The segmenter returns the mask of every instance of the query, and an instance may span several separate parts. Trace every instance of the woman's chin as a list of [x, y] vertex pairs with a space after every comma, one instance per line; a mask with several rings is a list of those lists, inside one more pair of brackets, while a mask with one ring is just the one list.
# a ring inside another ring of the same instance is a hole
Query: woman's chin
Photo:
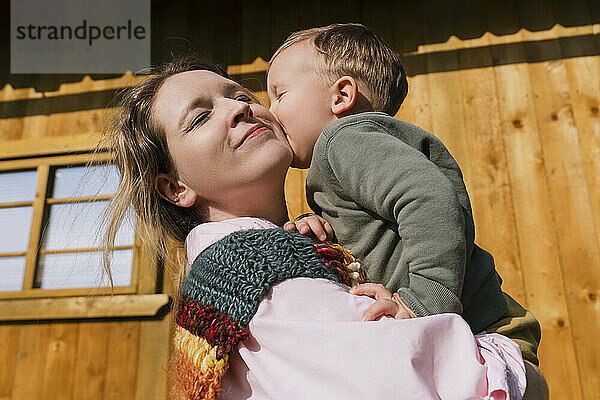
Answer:
[[259, 149], [256, 159], [257, 164], [262, 164], [266, 170], [270, 170], [271, 173], [281, 172], [285, 175], [293, 160], [293, 156], [290, 148], [281, 142], [272, 141], [272, 142], [266, 144]]

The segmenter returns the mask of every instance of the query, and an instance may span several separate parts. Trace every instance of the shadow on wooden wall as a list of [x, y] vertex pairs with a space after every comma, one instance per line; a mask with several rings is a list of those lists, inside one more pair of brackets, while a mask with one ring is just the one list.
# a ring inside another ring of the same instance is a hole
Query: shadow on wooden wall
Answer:
[[[249, 64], [257, 57], [267, 60], [280, 43], [295, 30], [338, 22], [360, 22], [370, 27], [404, 56], [409, 75], [455, 70], [459, 68], [456, 64], [443, 62], [446, 58], [458, 56], [471, 61], [460, 65], [460, 69], [481, 67], [503, 63], [536, 62], [554, 59], [544, 48], [552, 47], [557, 39], [531, 41], [448, 51], [414, 54], [420, 46], [443, 43], [453, 36], [461, 40], [477, 39], [487, 32], [498, 36], [515, 34], [522, 29], [532, 32], [544, 32], [557, 24], [572, 28], [600, 22], [600, 3], [582, 0], [575, 5], [569, 0], [544, 1], [540, 0], [498, 4], [493, 1], [454, 1], [432, 0], [426, 2], [396, 1], [335, 0], [324, 2], [317, 0], [288, 1], [266, 0], [198, 1], [176, 0], [152, 0], [151, 40], [153, 65], [168, 60], [173, 56], [193, 49], [223, 65]], [[61, 83], [79, 82], [84, 74], [10, 74], [10, 58], [5, 56], [0, 63], [0, 88], [9, 83], [14, 88], [34, 87], [37, 91], [56, 90]], [[110, 91], [83, 98], [65, 98], [61, 105], [36, 101], [29, 109], [30, 115], [72, 111], [103, 107], [115, 92]], [[598, 55], [598, 34], [575, 35], [559, 39], [572, 51], [555, 56], [561, 58]], [[0, 53], [10, 55], [10, 0], [1, 0], [0, 5]], [[22, 108], [19, 103], [5, 104], [2, 116], [17, 117]], [[486, 61], [481, 55], [490, 51], [507, 54], [511, 56]], [[114, 78], [119, 75], [93, 74], [92, 79]], [[426, 57], [438, 58], [439, 62], [424, 62]], [[264, 85], [261, 73], [258, 85]], [[525, 51], [515, 51], [524, 44]], [[424, 26], [436, 28], [424, 30]]]

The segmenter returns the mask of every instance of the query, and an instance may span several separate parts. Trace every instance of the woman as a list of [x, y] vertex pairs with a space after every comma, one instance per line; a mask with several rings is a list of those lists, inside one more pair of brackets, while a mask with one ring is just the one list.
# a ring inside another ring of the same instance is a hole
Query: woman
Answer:
[[[121, 115], [107, 139], [113, 150], [123, 178], [114, 201], [113, 218], [107, 235], [108, 249], [126, 206], [133, 204], [145, 230], [144, 235], [164, 256], [168, 239], [186, 243], [188, 262], [192, 266], [179, 295], [172, 374], [175, 380], [173, 398], [234, 398], [428, 398], [520, 398], [524, 390], [524, 370], [517, 345], [499, 335], [475, 338], [461, 317], [449, 314], [399, 321], [387, 318], [373, 322], [360, 322], [360, 315], [375, 300], [350, 294], [344, 284], [326, 266], [336, 265], [335, 250], [329, 247], [316, 251], [311, 242], [302, 236], [276, 229], [288, 219], [284, 198], [284, 179], [293, 154], [274, 117], [245, 88], [234, 82], [219, 68], [189, 60], [178, 60], [156, 71], [156, 75], [124, 92]], [[230, 368], [225, 374], [229, 354]]]

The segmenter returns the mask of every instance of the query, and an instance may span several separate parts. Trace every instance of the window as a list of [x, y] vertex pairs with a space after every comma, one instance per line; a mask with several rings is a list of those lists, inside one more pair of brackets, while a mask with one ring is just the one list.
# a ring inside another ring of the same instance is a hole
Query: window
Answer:
[[[63, 303], [78, 296], [88, 301], [91, 293], [95, 296], [103, 294], [130, 295], [150, 294], [156, 292], [156, 265], [150, 265], [135, 234], [135, 219], [133, 211], [129, 212], [117, 235], [111, 266], [114, 287], [110, 287], [110, 282], [102, 268], [102, 249], [101, 241], [106, 225], [102, 217], [118, 185], [118, 170], [113, 164], [88, 164], [93, 157], [89, 154], [0, 161], [0, 302], [5, 305], [9, 299], [16, 300], [46, 298], [62, 298]], [[141, 270], [145, 270], [153, 279], [141, 279]], [[103, 154], [97, 161], [109, 160], [109, 154]], [[164, 305], [168, 300], [165, 294], [160, 300]], [[114, 302], [125, 299], [121, 297]]]
[[33, 170], [24, 170], [7, 173], [0, 173], [0, 228], [0, 275], [0, 291], [16, 291], [21, 290], [25, 272], [26, 256], [30, 235], [29, 228], [31, 224], [35, 194], [37, 171]]

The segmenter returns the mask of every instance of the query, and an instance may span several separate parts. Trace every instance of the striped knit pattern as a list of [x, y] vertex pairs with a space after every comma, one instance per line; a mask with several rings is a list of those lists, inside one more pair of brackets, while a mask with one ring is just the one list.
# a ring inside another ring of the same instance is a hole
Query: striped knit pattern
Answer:
[[249, 335], [248, 324], [258, 308], [259, 303], [271, 286], [287, 279], [298, 277], [323, 278], [351, 285], [356, 279], [356, 273], [348, 265], [355, 261], [351, 254], [337, 245], [321, 243], [315, 244], [309, 239], [295, 232], [289, 232], [279, 229], [236, 231], [207, 248], [196, 258], [179, 294], [175, 317], [177, 325], [174, 340], [175, 349], [170, 368], [174, 381], [171, 399], [212, 399], [218, 397], [222, 377], [228, 368], [228, 356], [238, 343], [246, 339]]
[[206, 373], [209, 369], [213, 369], [216, 374], [223, 375], [227, 366], [228, 358], [227, 354], [221, 355], [221, 357], [217, 356], [217, 346], [211, 346], [205, 338], [193, 334], [181, 327], [177, 325], [174, 337], [174, 344], [176, 349], [187, 356], [190, 361], [199, 369], [201, 373]]
[[316, 248], [324, 263], [331, 269], [338, 273], [341, 281], [345, 284], [352, 287], [356, 286], [367, 281], [367, 277], [361, 263], [355, 259], [351, 252], [336, 243], [325, 242], [321, 243], [316, 243]]

